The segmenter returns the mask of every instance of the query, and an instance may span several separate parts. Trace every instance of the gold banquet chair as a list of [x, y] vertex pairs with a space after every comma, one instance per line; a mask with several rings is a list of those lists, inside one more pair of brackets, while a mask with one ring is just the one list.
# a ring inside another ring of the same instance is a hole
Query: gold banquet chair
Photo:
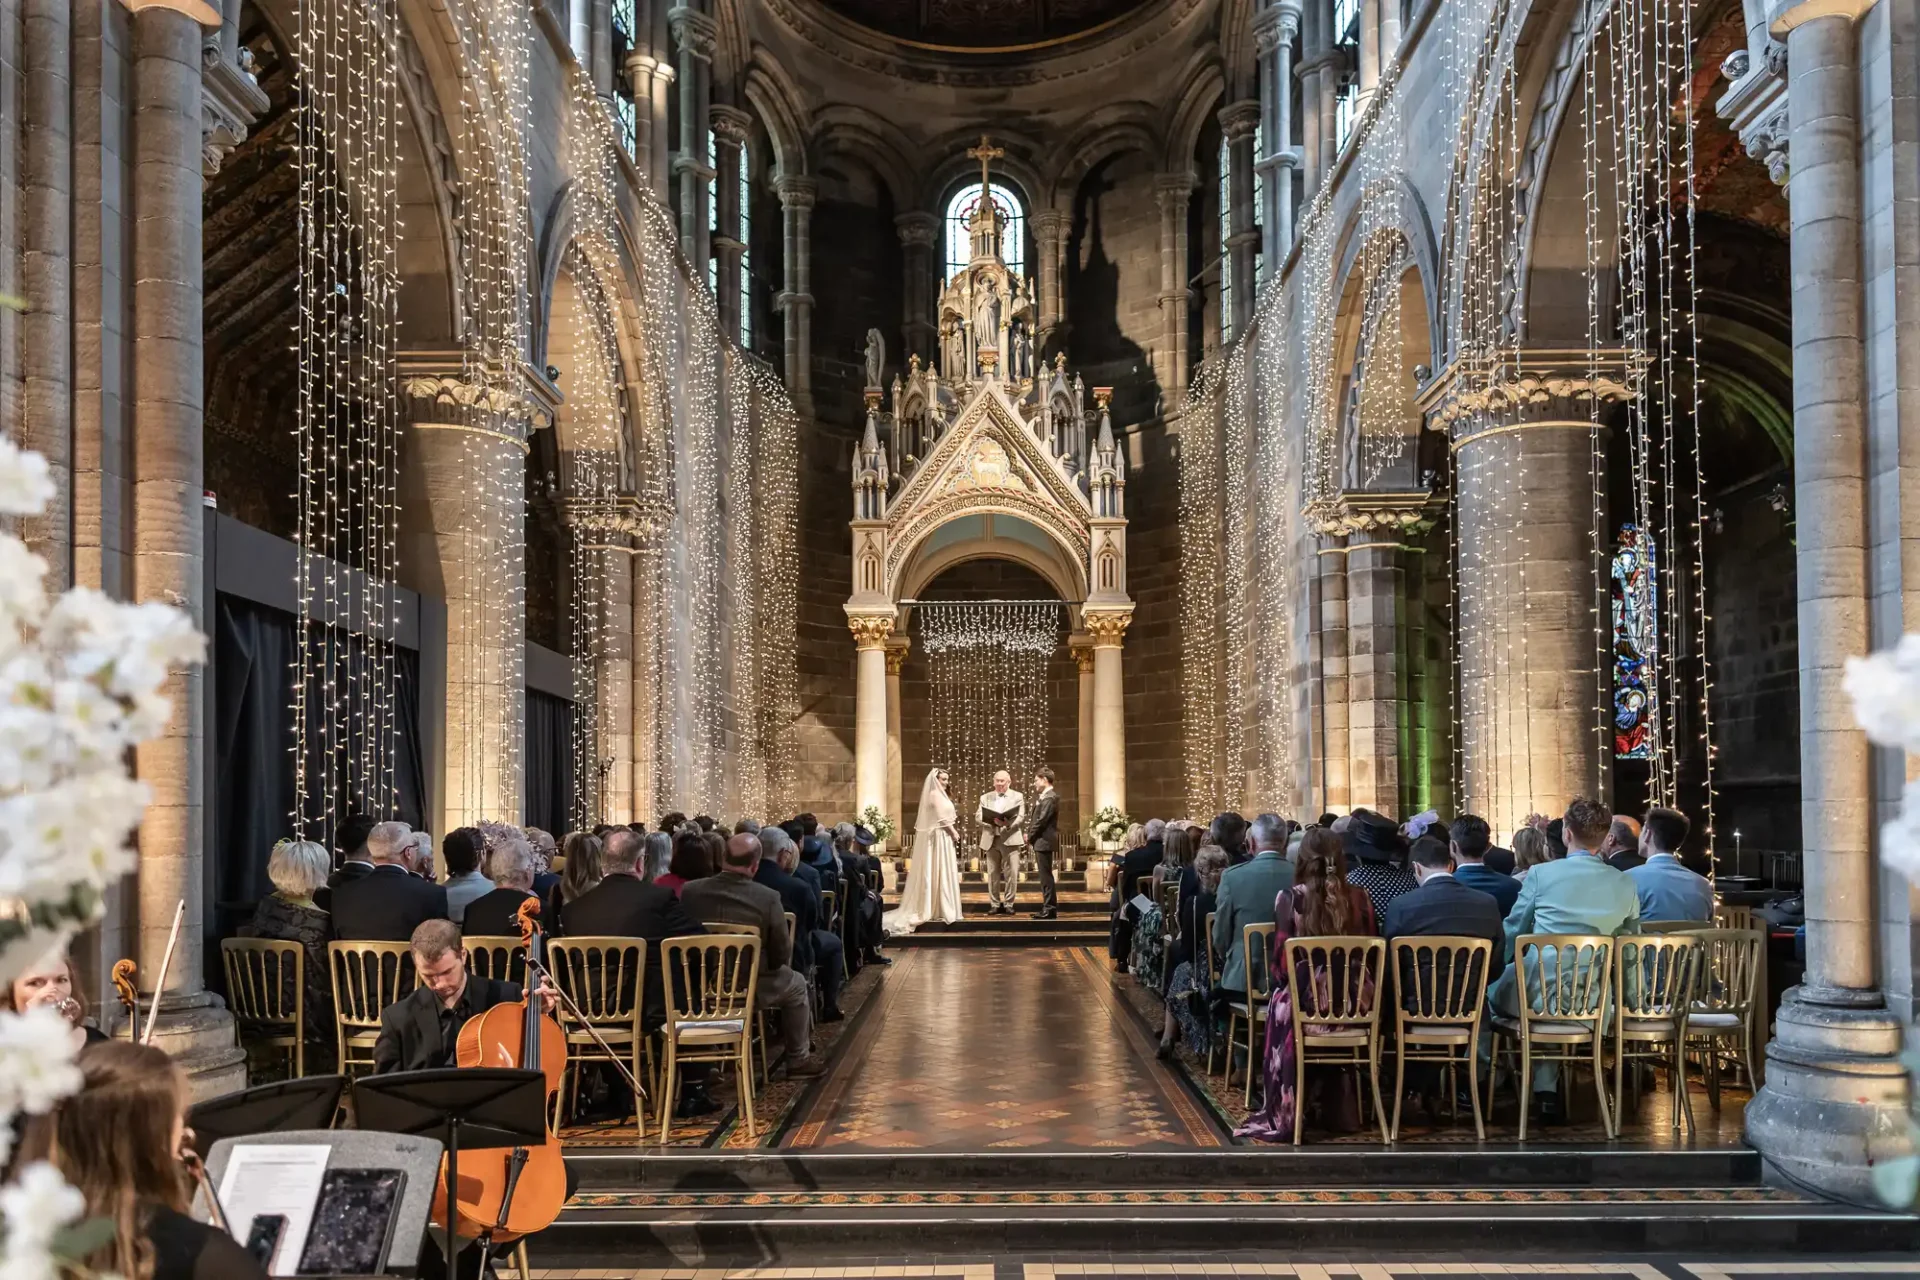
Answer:
[[385, 1008], [410, 994], [416, 984], [410, 943], [389, 941], [336, 941], [329, 943], [340, 1072], [350, 1077], [373, 1066], [373, 1048], [379, 1037], [381, 1015]]
[[749, 1140], [756, 1136], [751, 1058], [760, 944], [757, 937], [739, 933], [713, 933], [665, 939], [661, 946], [663, 984], [666, 1003], [660, 1102], [662, 1144], [669, 1139], [676, 1073], [684, 1062], [732, 1063], [735, 1068], [739, 1092], [739, 1109]]
[[1626, 1104], [1624, 1091], [1627, 1061], [1667, 1061], [1672, 1071], [1673, 1110], [1669, 1128], [1679, 1128], [1683, 1118], [1689, 1136], [1695, 1130], [1687, 1084], [1684, 1052], [1691, 1002], [1695, 991], [1699, 946], [1696, 934], [1674, 933], [1617, 937], [1613, 996], [1614, 1043], [1613, 1126], [1609, 1136], [1616, 1137]]
[[1410, 1062], [1444, 1065], [1448, 1069], [1449, 1091], [1452, 1096], [1452, 1069], [1466, 1065], [1478, 1141], [1486, 1140], [1479, 1088], [1477, 1047], [1492, 951], [1490, 939], [1461, 936], [1430, 935], [1397, 937], [1392, 943], [1392, 973], [1395, 990], [1394, 1010], [1397, 1052], [1393, 1112], [1387, 1141], [1397, 1141], [1405, 1087], [1405, 1067]]
[[[1536, 1055], [1561, 1063], [1563, 1069], [1578, 1065], [1592, 1068], [1603, 1127], [1611, 1137], [1614, 1132], [1602, 1063], [1607, 1012], [1612, 980], [1613, 937], [1605, 935], [1563, 935], [1526, 934], [1514, 940], [1518, 1017], [1509, 1017], [1495, 1010], [1490, 1016], [1497, 1044], [1503, 1038], [1512, 1042], [1508, 1049], [1519, 1057], [1519, 1139], [1526, 1138], [1533, 1066]], [[1584, 1045], [1586, 1057], [1575, 1056]]]
[[[1196, 942], [1204, 961], [1209, 990], [1218, 989], [1220, 974], [1219, 959], [1213, 950], [1212, 939], [1213, 927], [1217, 912], [1208, 912], [1205, 917], [1202, 935]], [[1221, 1036], [1209, 1034], [1206, 1067], [1207, 1074], [1212, 1074], [1214, 1054], [1221, 1042]], [[1211, 1034], [1211, 1024], [1208, 1029]]]
[[[764, 1008], [756, 1007], [754, 1022], [754, 1038], [758, 1048], [760, 1061], [759, 1078], [771, 1082], [770, 1052], [770, 1043], [766, 1027], [767, 1014]], [[760, 926], [755, 923], [717, 921], [703, 924], [708, 933], [732, 933], [750, 936], [758, 942], [764, 942]]]
[[[585, 1017], [577, 1020], [563, 1003], [557, 1011], [566, 1036], [568, 1055], [561, 1092], [563, 1110], [571, 1105], [578, 1086], [581, 1064], [613, 1060], [582, 1024], [591, 1027], [643, 1085], [650, 1085], [648, 1042], [643, 1030], [648, 945], [645, 939], [613, 936], [581, 936], [549, 940], [546, 945], [548, 968], [556, 983]], [[637, 1140], [645, 1140], [647, 1098], [637, 1095], [634, 1100]]]
[[1245, 1021], [1247, 1025], [1246, 1047], [1248, 1055], [1247, 1076], [1245, 1083], [1245, 1105], [1251, 1107], [1251, 1085], [1253, 1073], [1260, 1068], [1261, 1057], [1256, 1053], [1256, 1044], [1264, 1045], [1264, 1036], [1256, 1037], [1256, 1032], [1264, 1032], [1269, 1012], [1269, 947], [1276, 925], [1270, 922], [1243, 926], [1243, 948], [1246, 962], [1247, 996], [1245, 1001], [1229, 1002], [1226, 1056], [1223, 1084], [1230, 1084], [1232, 1066], [1231, 1059], [1238, 1022]]
[[1158, 904], [1162, 914], [1161, 932], [1162, 962], [1159, 982], [1160, 990], [1164, 992], [1171, 978], [1171, 965], [1174, 946], [1180, 937], [1179, 906], [1180, 885], [1178, 879], [1162, 882], [1157, 891]]
[[1694, 999], [1687, 1020], [1686, 1034], [1694, 1046], [1706, 1049], [1706, 1073], [1710, 1104], [1715, 1112], [1719, 1112], [1719, 1061], [1723, 1041], [1732, 1041], [1731, 1048], [1744, 1071], [1750, 1088], [1757, 1089], [1762, 1079], [1761, 1055], [1756, 1054], [1756, 1027], [1765, 1017], [1766, 934], [1756, 928], [1699, 928], [1691, 934], [1701, 949], [1696, 975]]
[[229, 938], [221, 942], [228, 1003], [241, 1029], [243, 1047], [251, 1031], [254, 1046], [286, 1052], [291, 1077], [304, 1077], [305, 994], [304, 949], [299, 942], [251, 938]]
[[1388, 1123], [1379, 1088], [1380, 1023], [1386, 942], [1378, 937], [1344, 936], [1318, 936], [1286, 939], [1283, 958], [1292, 1004], [1295, 1068], [1294, 1146], [1301, 1143], [1304, 1125], [1306, 1069], [1309, 1063], [1364, 1066], [1367, 1070], [1377, 1120], [1383, 1141], [1389, 1141]]
[[525, 943], [518, 935], [471, 935], [462, 938], [468, 971], [473, 975], [525, 986]]

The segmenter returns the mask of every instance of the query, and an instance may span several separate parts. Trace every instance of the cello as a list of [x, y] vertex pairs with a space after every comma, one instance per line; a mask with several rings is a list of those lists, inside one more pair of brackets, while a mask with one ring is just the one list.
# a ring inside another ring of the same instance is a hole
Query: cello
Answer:
[[[449, 1195], [444, 1157], [433, 1200], [433, 1225], [446, 1230], [449, 1201], [453, 1204], [455, 1233], [490, 1244], [506, 1243], [542, 1231], [556, 1219], [568, 1196], [561, 1139], [553, 1132], [552, 1103], [561, 1086], [567, 1051], [565, 1035], [555, 1018], [543, 1012], [540, 994], [533, 990], [516, 1002], [505, 1002], [469, 1019], [458, 1033], [456, 1067], [515, 1068], [542, 1072], [548, 1101], [547, 1139], [539, 1145], [470, 1152], [460, 1156], [457, 1184]], [[536, 922], [540, 900], [530, 896], [519, 909], [518, 921], [528, 957], [528, 982], [543, 971], [543, 937]]]

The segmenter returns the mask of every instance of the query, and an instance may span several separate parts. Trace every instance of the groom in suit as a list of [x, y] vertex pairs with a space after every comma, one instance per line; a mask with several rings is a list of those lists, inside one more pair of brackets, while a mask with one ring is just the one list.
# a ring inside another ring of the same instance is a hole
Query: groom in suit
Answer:
[[1035, 797], [1030, 807], [1026, 843], [1033, 853], [1041, 884], [1042, 908], [1033, 914], [1034, 919], [1049, 920], [1057, 916], [1057, 905], [1053, 861], [1059, 846], [1057, 796], [1054, 787], [1054, 773], [1050, 768], [1042, 767], [1036, 773], [1034, 780]]

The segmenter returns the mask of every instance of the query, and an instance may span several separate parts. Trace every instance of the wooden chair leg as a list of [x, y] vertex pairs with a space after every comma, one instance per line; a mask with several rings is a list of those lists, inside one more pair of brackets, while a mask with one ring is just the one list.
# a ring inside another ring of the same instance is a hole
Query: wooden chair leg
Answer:
[[[1370, 1043], [1368, 1050], [1368, 1071], [1377, 1122], [1384, 1142], [1390, 1142], [1394, 1139], [1389, 1136], [1387, 1118], [1379, 1090], [1380, 1080], [1380, 1043], [1377, 1031]], [[1396, 1120], [1400, 1101], [1400, 1094], [1396, 1091]]]
[[[1244, 1095], [1244, 1104], [1251, 1110], [1251, 1088], [1256, 1062], [1254, 1045], [1257, 1023], [1250, 1014], [1246, 1021], [1247, 1029], [1246, 1045], [1247, 1053], [1246, 1073]], [[1264, 1063], [1262, 1063], [1262, 1073], [1264, 1076]]]
[[1523, 1037], [1520, 1047], [1520, 1074], [1518, 1082], [1519, 1116], [1519, 1141], [1524, 1142], [1526, 1138], [1530, 1107], [1532, 1060], [1530, 1042]]
[[1616, 1031], [1613, 1092], [1617, 1107], [1624, 1108], [1624, 1062], [1626, 1055], [1626, 1044], [1623, 1028]]
[[670, 1040], [664, 1054], [662, 1092], [659, 1110], [661, 1123], [661, 1145], [666, 1145], [670, 1138], [670, 1126], [674, 1108], [671, 1100], [677, 1065], [677, 1059], [674, 1047]]
[[1466, 1050], [1469, 1079], [1469, 1087], [1477, 1140], [1481, 1142], [1485, 1142], [1485, 1129], [1479, 1091], [1477, 1044], [1477, 1034], [1469, 1043]]
[[1597, 1030], [1592, 1042], [1592, 1068], [1594, 1072], [1596, 1093], [1603, 1125], [1610, 1139], [1617, 1139], [1618, 1135], [1613, 1116], [1609, 1108], [1604, 1075], [1603, 1050], [1603, 1037]]
[[1695, 1134], [1695, 1125], [1691, 1110], [1691, 1103], [1685, 1070], [1684, 1038], [1677, 1038], [1673, 1043], [1674, 1066], [1673, 1079], [1674, 1107], [1681, 1114], [1672, 1121], [1675, 1128], [1679, 1127], [1680, 1119], [1684, 1119], [1686, 1134], [1690, 1140]]
[[1296, 1147], [1302, 1144], [1304, 1113], [1305, 1091], [1304, 1085], [1305, 1075], [1304, 1037], [1299, 1034], [1299, 1028], [1297, 1022], [1290, 1032], [1296, 1045], [1296, 1086], [1293, 1143]]
[[751, 1049], [750, 1043], [742, 1046], [742, 1054], [736, 1062], [736, 1071], [740, 1079], [740, 1100], [739, 1109], [745, 1125], [747, 1136], [750, 1140], [757, 1139], [751, 1065], [750, 1061]]
[[529, 1254], [525, 1238], [517, 1242], [514, 1252], [514, 1263], [517, 1273], [517, 1280], [531, 1280], [531, 1272]]
[[1407, 1046], [1404, 1038], [1400, 1041], [1396, 1055], [1396, 1069], [1394, 1091], [1395, 1102], [1392, 1111], [1392, 1117], [1386, 1140], [1390, 1143], [1396, 1141], [1401, 1123], [1404, 1094], [1404, 1076], [1406, 1061]]

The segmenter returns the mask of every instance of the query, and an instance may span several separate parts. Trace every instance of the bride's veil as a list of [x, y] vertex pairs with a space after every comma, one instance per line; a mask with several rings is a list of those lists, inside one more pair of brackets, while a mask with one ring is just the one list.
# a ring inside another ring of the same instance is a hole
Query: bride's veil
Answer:
[[939, 771], [937, 768], [929, 771], [924, 781], [914, 828], [917, 840], [926, 836], [941, 824], [954, 821], [955, 813], [952, 802], [937, 785]]

